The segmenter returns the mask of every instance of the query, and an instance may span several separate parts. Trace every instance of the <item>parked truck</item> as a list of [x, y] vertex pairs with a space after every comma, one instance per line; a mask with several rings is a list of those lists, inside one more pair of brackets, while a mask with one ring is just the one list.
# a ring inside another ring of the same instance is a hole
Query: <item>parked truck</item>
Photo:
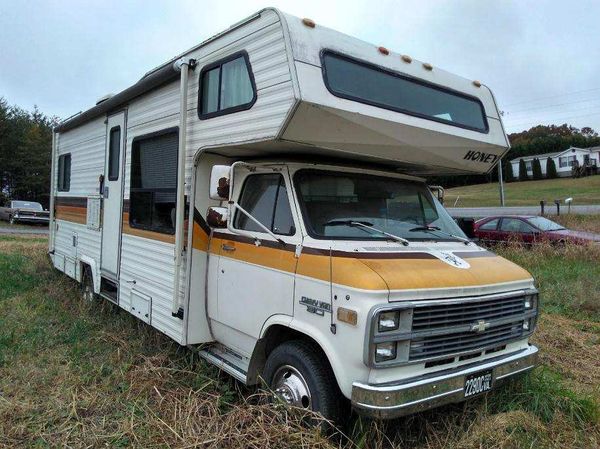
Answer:
[[475, 397], [499, 387], [501, 382], [535, 367], [538, 349], [528, 342], [538, 315], [538, 295], [529, 272], [468, 240], [424, 182], [427, 175], [488, 173], [510, 148], [494, 97], [485, 85], [449, 73], [434, 66], [273, 9], [264, 9], [151, 71], [119, 94], [102, 98], [94, 107], [61, 123], [54, 131], [49, 252], [55, 267], [81, 283], [84, 300], [109, 300], [249, 386], [263, 383], [289, 404], [313, 410], [335, 420], [344, 401], [365, 415], [389, 418]]

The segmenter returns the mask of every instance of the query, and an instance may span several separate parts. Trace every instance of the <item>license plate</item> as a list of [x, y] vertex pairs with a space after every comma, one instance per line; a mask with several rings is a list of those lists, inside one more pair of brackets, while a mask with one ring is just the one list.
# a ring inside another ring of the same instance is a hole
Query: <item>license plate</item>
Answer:
[[489, 391], [492, 389], [492, 370], [488, 370], [479, 372], [469, 375], [465, 378], [464, 391], [464, 398], [472, 397]]

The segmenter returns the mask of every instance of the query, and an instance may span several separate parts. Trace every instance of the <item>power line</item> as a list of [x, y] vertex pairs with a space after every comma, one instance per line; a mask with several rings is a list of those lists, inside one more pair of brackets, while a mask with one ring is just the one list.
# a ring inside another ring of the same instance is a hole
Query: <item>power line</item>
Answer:
[[[569, 110], [563, 110], [548, 112], [543, 113], [537, 116], [538, 117], [550, 117], [550, 119], [557, 114], [561, 115], [568, 114], [576, 113], [582, 111], [590, 110], [594, 111], [598, 109], [599, 105], [592, 105], [588, 107], [577, 108]], [[522, 121], [528, 117], [518, 117], [512, 118], [509, 116], [506, 121], [508, 123], [513, 122], [517, 122]], [[536, 120], [536, 116], [536, 114], [531, 114], [531, 120]]]
[[509, 115], [513, 114], [517, 114], [528, 111], [535, 110], [553, 108], [551, 107], [567, 106], [573, 104], [600, 101], [600, 98], [593, 99], [582, 99], [570, 102], [564, 103], [558, 103], [550, 105], [540, 106], [530, 107], [532, 108], [519, 109], [512, 111], [505, 111], [505, 113]]
[[561, 117], [550, 119], [543, 119], [520, 123], [510, 124], [506, 124], [506, 127], [515, 128], [515, 127], [532, 125], [535, 124], [542, 124], [542, 122], [554, 121], [559, 120], [563, 120], [579, 118], [588, 117], [596, 115], [600, 115], [600, 111], [596, 112], [587, 114], [572, 116]]
[[596, 91], [600, 90], [600, 86], [599, 88], [595, 88], [577, 91], [570, 92], [544, 97], [540, 97], [536, 99], [531, 99], [505, 105], [502, 107], [506, 108], [517, 105], [528, 103], [532, 103], [543, 100], [561, 97], [573, 95], [588, 92]]

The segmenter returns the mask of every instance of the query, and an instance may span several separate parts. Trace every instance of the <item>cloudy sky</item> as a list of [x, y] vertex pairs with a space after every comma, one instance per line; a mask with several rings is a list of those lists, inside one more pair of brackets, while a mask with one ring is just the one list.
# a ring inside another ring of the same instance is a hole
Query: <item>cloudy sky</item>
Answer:
[[53, 0], [22, 1], [0, 0], [0, 97], [29, 110], [36, 104], [45, 113], [65, 118], [94, 104], [97, 98], [109, 92], [117, 92], [136, 82], [145, 72], [265, 6], [270, 5], [301, 17], [310, 17], [320, 24], [414, 57], [468, 78], [482, 80], [495, 92], [509, 132], [525, 129], [539, 123], [569, 123], [578, 127], [591, 126], [600, 131], [600, 1], [510, 1], [448, 0], [386, 1], [370, 0], [336, 1], [314, 0], [290, 1], [220, 0], [216, 1], [168, 0], [97, 1]]

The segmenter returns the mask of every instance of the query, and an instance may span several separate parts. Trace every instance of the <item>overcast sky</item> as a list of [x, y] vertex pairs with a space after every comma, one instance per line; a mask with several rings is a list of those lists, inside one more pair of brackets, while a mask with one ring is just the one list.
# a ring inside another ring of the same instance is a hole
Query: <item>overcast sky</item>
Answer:
[[578, 127], [591, 126], [600, 132], [600, 1], [437, 1], [315, 0], [262, 2], [251, 0], [185, 1], [167, 0], [101, 1], [47, 0], [32, 1], [0, 0], [0, 97], [29, 110], [35, 105], [47, 114], [64, 118], [92, 106], [99, 97], [110, 92], [116, 93], [134, 83], [147, 71], [265, 6], [275, 6], [295, 15], [314, 19], [317, 23], [411, 56], [468, 78], [481, 80], [492, 88], [503, 111], [508, 132], [526, 129], [537, 123], [569, 123]]

